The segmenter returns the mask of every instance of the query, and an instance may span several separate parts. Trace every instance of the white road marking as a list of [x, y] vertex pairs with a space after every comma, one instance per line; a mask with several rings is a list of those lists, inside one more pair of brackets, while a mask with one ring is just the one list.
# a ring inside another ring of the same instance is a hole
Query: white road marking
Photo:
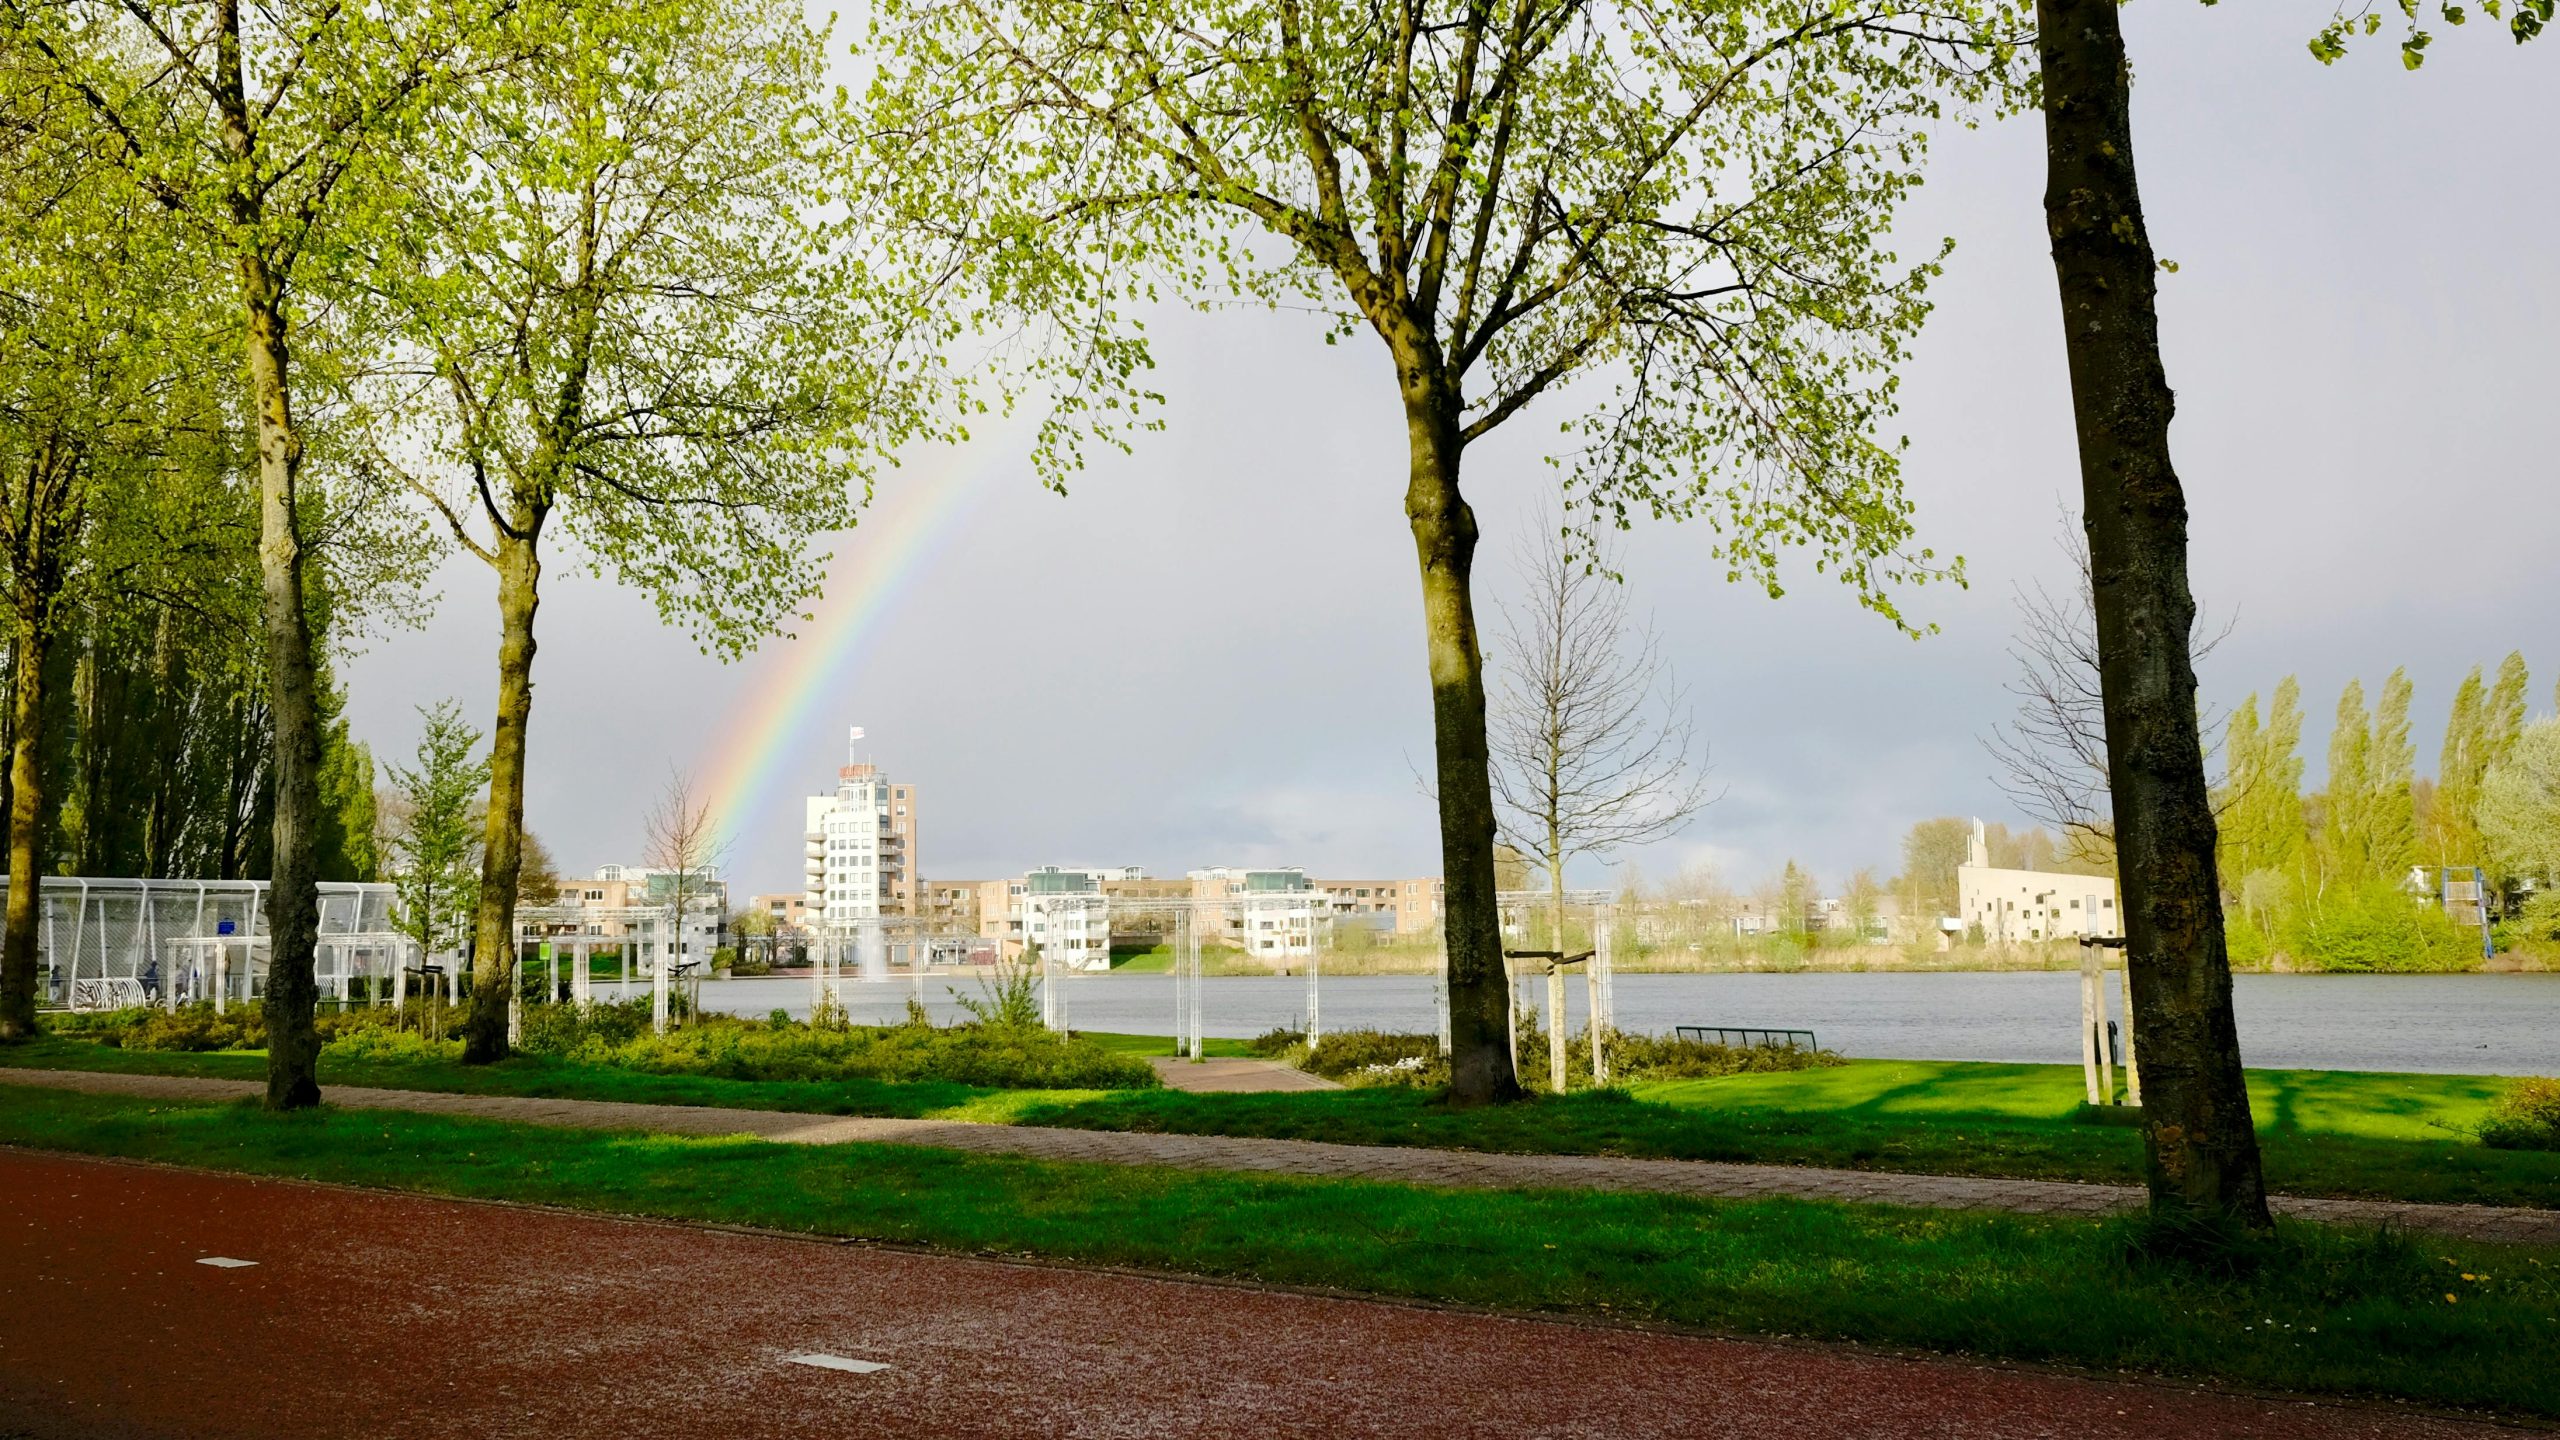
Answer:
[[201, 1257], [197, 1263], [218, 1268], [245, 1268], [254, 1266], [259, 1262], [222, 1256]]
[[885, 1370], [891, 1367], [884, 1363], [825, 1353], [814, 1352], [785, 1357], [787, 1362], [819, 1368], [857, 1374], [865, 1374]]

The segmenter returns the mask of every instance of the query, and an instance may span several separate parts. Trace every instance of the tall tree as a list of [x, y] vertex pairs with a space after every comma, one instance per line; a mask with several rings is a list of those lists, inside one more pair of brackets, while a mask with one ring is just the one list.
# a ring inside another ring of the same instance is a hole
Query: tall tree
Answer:
[[498, 48], [519, 59], [465, 82], [403, 177], [423, 213], [373, 278], [375, 299], [404, 338], [403, 359], [374, 389], [383, 413], [375, 456], [435, 507], [457, 545], [496, 573], [499, 624], [497, 706], [466, 1062], [505, 1057], [540, 590], [547, 542], [575, 543], [595, 567], [639, 588], [708, 650], [732, 657], [797, 614], [824, 574], [804, 556], [811, 537], [852, 522], [866, 444], [894, 443], [899, 433], [854, 434], [853, 418], [891, 416], [867, 347], [893, 350], [896, 337], [855, 313], [861, 287], [842, 234], [810, 218], [824, 207], [824, 43], [788, 0], [565, 0], [517, 13]]
[[2308, 839], [2300, 790], [2303, 763], [2298, 752], [2302, 721], [2297, 678], [2288, 675], [2275, 689], [2263, 723], [2259, 720], [2258, 697], [2253, 693], [2234, 714], [2225, 739], [2226, 777], [2221, 800], [2220, 851], [2225, 889], [2236, 894], [2250, 875], [2289, 868], [2299, 861]]
[[2370, 878], [2374, 828], [2371, 720], [2360, 679], [2351, 679], [2341, 694], [2328, 747], [2327, 772], [2321, 804], [2320, 851], [2325, 872], [2331, 878], [2360, 882]]
[[1377, 341], [1407, 441], [1399, 485], [1417, 565], [1432, 707], [1451, 1000], [1452, 1104], [1480, 1104], [1521, 1094], [1510, 1057], [1493, 861], [1496, 826], [1472, 572], [1481, 531], [1461, 480], [1466, 453], [1541, 398], [1561, 393], [1569, 510], [1586, 527], [1650, 515], [1711, 518], [1711, 552], [1731, 577], [1777, 589], [1780, 552], [1798, 546], [1897, 624], [1896, 589], [1945, 572], [1928, 550], [1915, 550], [1894, 447], [1873, 433], [1895, 405], [1890, 372], [1921, 318], [1930, 262], [1903, 269], [1883, 241], [1896, 203], [1917, 179], [1923, 129], [1946, 103], [1996, 84], [2014, 52], [2012, 12], [1882, 1], [1631, 4], [1621, 0], [1259, 0], [1094, 6], [1061, 0], [889, 0], [876, 13], [880, 71], [863, 105], [849, 208], [893, 227], [910, 266], [948, 282], [952, 325], [1028, 337], [984, 382], [1050, 399], [1036, 458], [1057, 484], [1091, 435], [1119, 444], [1146, 421], [1144, 309], [1157, 298], [1313, 307], [1332, 341], [1366, 329]]
[[58, 797], [45, 782], [52, 694], [62, 668], [55, 653], [89, 559], [84, 543], [100, 473], [110, 466], [139, 398], [127, 365], [154, 295], [126, 285], [108, 253], [132, 248], [129, 224], [74, 137], [65, 134], [54, 98], [20, 72], [17, 46], [0, 49], [0, 137], [12, 162], [0, 180], [0, 488], [0, 556], [7, 563], [8, 728], [7, 903], [0, 935], [0, 1042], [36, 1034], [38, 939], [46, 835]]
[[2490, 857], [2505, 873], [2534, 875], [2548, 886], [2560, 881], [2560, 718], [2544, 718], [2525, 727], [2516, 745], [2491, 768], [2483, 783], [2480, 810], [2480, 827]]
[[2423, 838], [2426, 856], [2436, 864], [2475, 863], [2478, 843], [2476, 811], [2480, 781], [2486, 769], [2482, 668], [2475, 665], [2457, 688], [2445, 728], [2436, 779], [2436, 788]]
[[1931, 920], [1956, 914], [1959, 902], [1957, 870], [1965, 863], [1970, 843], [1970, 821], [1950, 816], [1915, 822], [1903, 839], [1903, 873], [1896, 886]]
[[341, 257], [393, 228], [397, 194], [380, 183], [385, 159], [412, 131], [462, 45], [486, 32], [486, 8], [508, 0], [444, 0], [417, 6], [344, 6], [332, 0], [287, 0], [247, 7], [234, 0], [73, 0], [60, 4], [0, 0], [13, 35], [46, 61], [49, 79], [85, 104], [102, 148], [231, 266], [257, 460], [264, 661], [273, 744], [273, 866], [268, 908], [270, 958], [264, 1006], [268, 1039], [267, 1106], [283, 1110], [317, 1104], [315, 1005], [322, 730], [310, 549], [326, 496], [306, 478], [305, 372], [313, 365], [305, 288]]
[[[1565, 1089], [1566, 864], [1575, 856], [1599, 854], [1676, 835], [1711, 799], [1695, 748], [1693, 719], [1654, 632], [1631, 619], [1613, 548], [1576, 555], [1561, 528], [1552, 526], [1518, 555], [1523, 589], [1516, 604], [1503, 606], [1504, 625], [1488, 729], [1500, 832], [1542, 861], [1549, 890], [1551, 944], [1547, 991], [1551, 1089]], [[1594, 1068], [1604, 1066], [1595, 1005]]]
[[2396, 668], [2385, 680], [2375, 711], [2369, 766], [2369, 826], [2368, 875], [2399, 877], [2415, 860], [2417, 842], [2414, 802], [2414, 751], [2410, 734], [2412, 687], [2404, 669]]
[[2128, 980], [2143, 1024], [2145, 1173], [2155, 1215], [2260, 1229], [2272, 1226], [2238, 1044], [2217, 868], [2217, 828], [2208, 783], [2189, 643], [2196, 611], [2187, 575], [2187, 505], [2168, 447], [2173, 401], [2160, 351], [2155, 296], [2156, 263], [2141, 210], [2130, 115], [2131, 73], [2116, 0], [2037, 0], [2037, 33], [2047, 160], [2044, 212], [2055, 265], [2081, 471], [2115, 839], [2122, 879]]

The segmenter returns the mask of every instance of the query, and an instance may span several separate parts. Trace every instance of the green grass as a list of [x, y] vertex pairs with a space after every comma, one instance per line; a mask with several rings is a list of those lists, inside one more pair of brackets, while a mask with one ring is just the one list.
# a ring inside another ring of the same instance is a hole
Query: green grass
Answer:
[[[1175, 956], [1173, 947], [1167, 942], [1150, 946], [1114, 946], [1111, 957], [1112, 973], [1171, 973]], [[1237, 947], [1205, 942], [1202, 947], [1201, 972], [1204, 976], [1244, 975], [1257, 976], [1279, 973], [1275, 968], [1247, 958], [1244, 951]]]
[[[1451, 1112], [1425, 1092], [1387, 1088], [1271, 1094], [983, 1089], [943, 1082], [777, 1082], [652, 1075], [525, 1056], [486, 1068], [352, 1061], [324, 1054], [322, 1083], [1046, 1125], [1108, 1130], [1274, 1137], [1527, 1153], [1584, 1153], [2126, 1183], [2141, 1182], [2141, 1139], [2132, 1129], [2080, 1120], [2081, 1082], [2076, 1067], [1861, 1060], [1830, 1069], [1639, 1085], [1629, 1092], [1578, 1092], [1490, 1110]], [[2560, 1206], [2560, 1153], [2488, 1149], [2466, 1135], [2504, 1082], [2490, 1077], [2263, 1070], [2251, 1077], [2270, 1187], [2286, 1193], [2542, 1207]], [[262, 1055], [133, 1053], [60, 1038], [0, 1049], [0, 1064], [262, 1078]], [[1090, 1038], [1130, 1054], [1170, 1045], [1160, 1037], [1105, 1035]]]
[[2367, 1393], [2560, 1416], [2560, 1369], [2534, 1359], [2560, 1347], [2560, 1252], [2292, 1228], [2257, 1268], [2222, 1276], [2131, 1255], [2127, 1224], [1778, 1201], [1745, 1203], [1620, 1194], [1443, 1191], [1378, 1184], [1035, 1162], [893, 1146], [800, 1146], [564, 1130], [393, 1111], [268, 1116], [252, 1107], [20, 1090], [0, 1110], [0, 1142], [245, 1172], [1242, 1279], [1737, 1332], [1782, 1333], [2111, 1369], [2132, 1368], [2296, 1391]]
[[[1077, 1035], [1116, 1053], [1132, 1054], [1144, 1057], [1172, 1057], [1179, 1054], [1174, 1037], [1106, 1032], [1077, 1031]], [[1253, 1058], [1250, 1041], [1203, 1036], [1202, 1048], [1204, 1058]]]

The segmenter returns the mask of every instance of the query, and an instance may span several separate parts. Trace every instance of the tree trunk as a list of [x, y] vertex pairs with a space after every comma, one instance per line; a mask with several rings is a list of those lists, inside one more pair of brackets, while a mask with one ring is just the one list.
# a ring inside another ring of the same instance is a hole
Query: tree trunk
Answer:
[[313, 650], [306, 600], [297, 506], [302, 445], [290, 404], [285, 308], [281, 285], [260, 256], [252, 252], [239, 262], [248, 322], [247, 356], [256, 414], [260, 494], [260, 558], [263, 620], [274, 742], [273, 856], [267, 910], [270, 948], [264, 1009], [269, 1048], [267, 1107], [293, 1110], [318, 1103], [315, 964], [318, 915], [316, 856], [320, 731]]
[[1445, 882], [1444, 940], [1447, 950], [1451, 1045], [1450, 1103], [1465, 1107], [1521, 1098], [1509, 1038], [1506, 983], [1494, 869], [1495, 820], [1490, 775], [1482, 662], [1470, 590], [1470, 572], [1479, 535], [1472, 510], [1459, 492], [1459, 430], [1454, 396], [1408, 398], [1411, 467], [1406, 510], [1417, 547], [1433, 697], [1437, 789]]
[[[1549, 827], [1547, 863], [1550, 892], [1553, 936], [1551, 944], [1557, 955], [1549, 962], [1547, 980], [1550, 1082], [1553, 1093], [1561, 1095], [1566, 1091], [1568, 1032], [1565, 1021], [1566, 987], [1562, 958], [1566, 950], [1566, 915], [1561, 838], [1552, 822]], [[1556, 792], [1551, 778], [1547, 793], [1552, 797]]]
[[14, 619], [9, 674], [9, 744], [7, 826], [8, 890], [0, 926], [0, 1042], [30, 1039], [37, 1033], [36, 1000], [44, 841], [47, 818], [44, 766], [47, 673], [55, 603], [62, 588], [68, 527], [64, 488], [75, 459], [48, 445], [29, 464], [22, 491], [13, 498], [11, 604]]
[[2047, 215], [2062, 307], [2083, 483], [2129, 971], [2144, 1038], [2147, 1175], [2154, 1214], [2263, 1228], [2270, 1223], [2234, 1020], [2216, 865], [2216, 835], [2197, 720], [2190, 640], [2194, 609], [2187, 576], [2186, 507], [2167, 444], [2173, 404], [2159, 349], [2154, 301], [2155, 260], [2142, 222], [2131, 136], [2128, 68], [2115, 0], [2038, 0], [2048, 159]]
[[515, 983], [516, 952], [514, 915], [522, 861], [524, 779], [540, 566], [537, 529], [516, 534], [498, 533], [501, 634], [498, 711], [492, 742], [482, 881], [474, 927], [474, 987], [465, 1038], [464, 1062], [474, 1064], [498, 1061], [509, 1054], [508, 1016]]
[[41, 749], [44, 713], [42, 676], [48, 626], [22, 616], [17, 623], [9, 690], [11, 726], [8, 826], [8, 887], [4, 927], [0, 927], [0, 1042], [27, 1039], [37, 1034], [36, 1010], [43, 812]]
[[177, 645], [173, 610], [165, 604], [160, 608], [155, 628], [149, 730], [153, 760], [153, 775], [144, 828], [142, 873], [149, 878], [167, 877], [174, 848], [172, 830], [176, 808], [175, 793], [181, 760], [177, 687]]

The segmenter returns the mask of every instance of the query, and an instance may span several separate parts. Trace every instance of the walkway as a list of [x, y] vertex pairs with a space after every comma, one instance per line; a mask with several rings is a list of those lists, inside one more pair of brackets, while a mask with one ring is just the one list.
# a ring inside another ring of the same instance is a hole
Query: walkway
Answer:
[[1193, 1062], [1169, 1057], [1153, 1057], [1149, 1062], [1167, 1088], [1194, 1093], [1298, 1092], [1332, 1090], [1344, 1088], [1332, 1080], [1274, 1061], [1240, 1058], [1211, 1058]]
[[[2139, 1207], [2143, 1192], [2131, 1186], [1597, 1156], [1519, 1155], [1272, 1139], [1097, 1131], [916, 1119], [830, 1116], [772, 1111], [340, 1087], [328, 1088], [326, 1100], [341, 1107], [463, 1115], [544, 1125], [702, 1135], [743, 1135], [792, 1144], [888, 1143], [1051, 1160], [1284, 1174], [1461, 1188], [1552, 1188], [1661, 1193], [1729, 1199], [1794, 1198], [2037, 1214], [2103, 1215]], [[2278, 1196], [2278, 1214], [2322, 1223], [2373, 1226], [2388, 1222], [2415, 1230], [2500, 1242], [2560, 1245], [2560, 1211]], [[256, 1082], [73, 1071], [0, 1069], [0, 1083], [169, 1099], [237, 1100], [264, 1093]]]
[[1564, 1437], [1729, 1440], [2488, 1440], [2513, 1431], [2386, 1406], [2272, 1400], [2161, 1382], [2078, 1376], [1826, 1347], [1691, 1337], [737, 1233], [22, 1152], [1, 1152], [0, 1435], [15, 1437], [476, 1437], [576, 1440], [652, 1437], [1187, 1437]]

